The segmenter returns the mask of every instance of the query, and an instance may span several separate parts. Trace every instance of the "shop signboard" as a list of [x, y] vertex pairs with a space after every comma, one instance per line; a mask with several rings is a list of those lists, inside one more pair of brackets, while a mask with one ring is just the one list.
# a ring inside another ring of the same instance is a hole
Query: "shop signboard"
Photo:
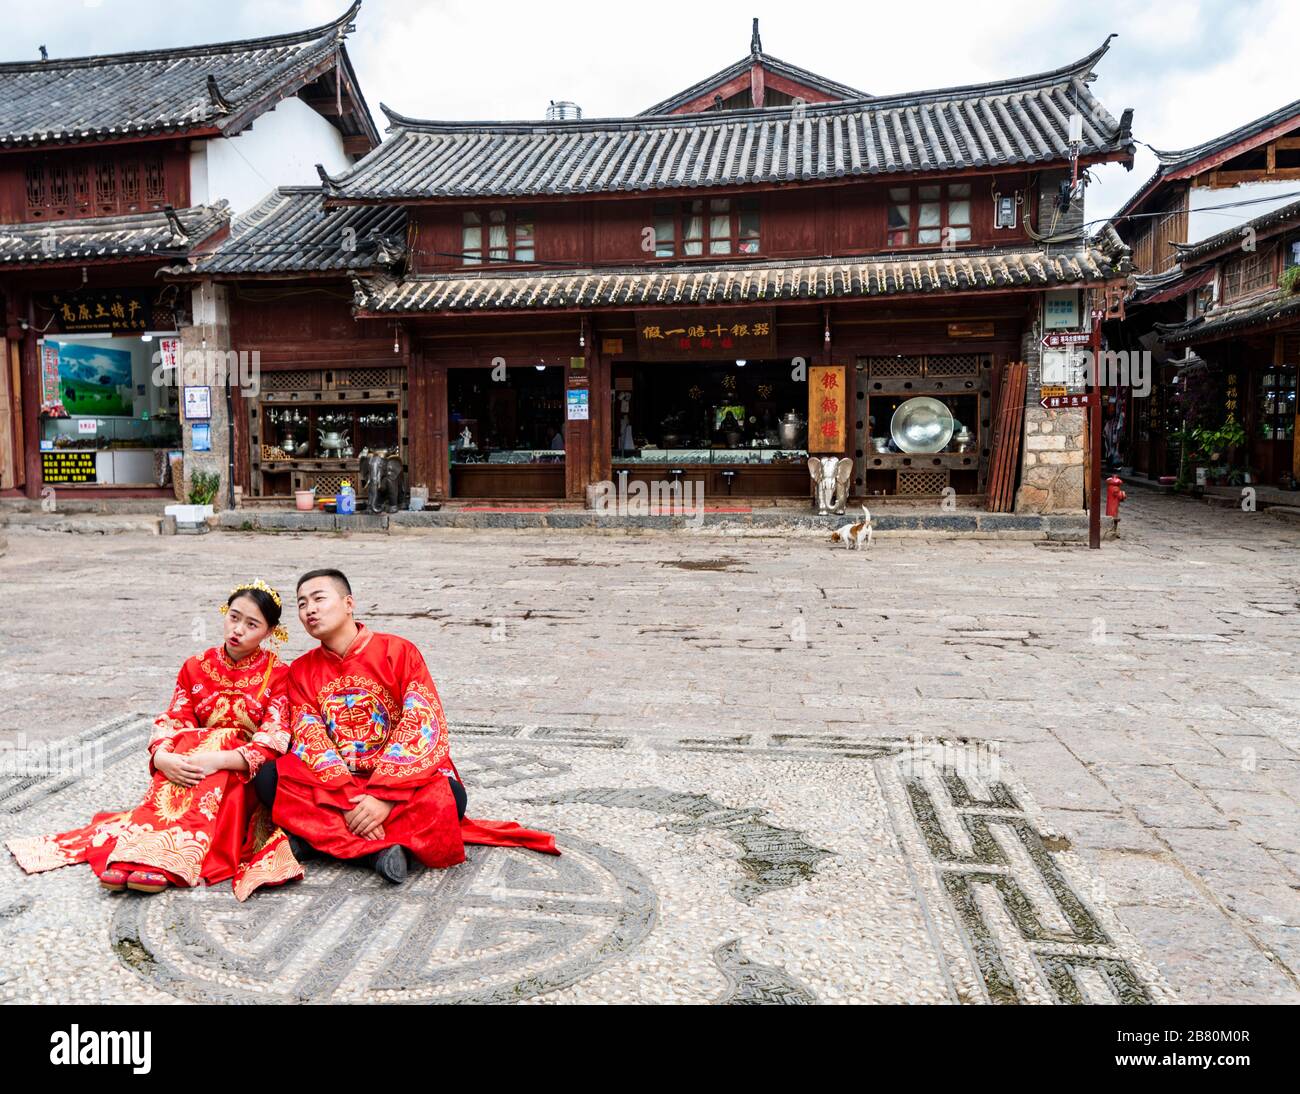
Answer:
[[151, 293], [146, 289], [108, 289], [104, 290], [84, 290], [52, 294], [48, 307], [53, 310], [60, 329], [65, 333], [80, 332], [142, 332], [155, 329]]
[[68, 485], [93, 483], [97, 482], [95, 453], [74, 451], [41, 452], [43, 482], [48, 485]]
[[769, 358], [776, 356], [776, 337], [773, 308], [761, 309], [699, 309], [640, 311], [635, 312], [638, 357], [642, 360], [704, 360]]
[[808, 453], [842, 453], [845, 447], [846, 427], [846, 404], [845, 387], [846, 367], [842, 365], [810, 366], [808, 370]]

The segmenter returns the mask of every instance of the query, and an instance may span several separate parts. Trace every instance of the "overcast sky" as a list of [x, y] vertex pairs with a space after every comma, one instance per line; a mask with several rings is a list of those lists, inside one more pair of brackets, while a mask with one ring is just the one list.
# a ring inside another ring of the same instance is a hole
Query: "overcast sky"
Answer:
[[[589, 118], [635, 113], [747, 55], [752, 17], [759, 17], [764, 52], [872, 94], [895, 93], [1007, 78], [1059, 67], [1091, 52], [1112, 32], [1119, 35], [1099, 65], [1094, 91], [1114, 116], [1133, 106], [1135, 137], [1160, 149], [1178, 149], [1198, 143], [1298, 98], [1295, 49], [1300, 42], [1300, 5], [1291, 0], [1220, 2], [1105, 0], [988, 3], [935, 0], [917, 4], [841, 3], [830, 0], [731, 3], [725, 0], [533, 3], [468, 0], [365, 0], [347, 47], [381, 132], [381, 101], [404, 115], [442, 119], [541, 118], [549, 99], [575, 100]], [[53, 58], [157, 48], [283, 33], [327, 22], [346, 11], [348, 0], [53, 0], [33, 4], [4, 0], [3, 60], [35, 59], [43, 43]], [[1087, 197], [1089, 220], [1111, 213], [1153, 171], [1154, 157], [1141, 147], [1132, 173], [1114, 165], [1100, 169]]]

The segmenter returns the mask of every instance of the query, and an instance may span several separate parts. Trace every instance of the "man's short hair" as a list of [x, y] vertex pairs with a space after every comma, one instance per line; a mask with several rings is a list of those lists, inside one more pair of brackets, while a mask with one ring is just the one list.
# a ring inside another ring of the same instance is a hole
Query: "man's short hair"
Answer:
[[332, 580], [342, 595], [351, 595], [352, 591], [347, 578], [342, 572], [336, 569], [327, 568], [313, 570], [303, 574], [299, 579], [296, 586], [298, 592], [304, 584], [316, 578], [328, 578]]

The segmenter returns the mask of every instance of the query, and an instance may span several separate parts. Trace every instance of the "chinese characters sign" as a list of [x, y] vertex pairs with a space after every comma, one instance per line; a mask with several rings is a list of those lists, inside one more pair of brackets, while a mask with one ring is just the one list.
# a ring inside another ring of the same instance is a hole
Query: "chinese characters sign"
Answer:
[[117, 289], [53, 294], [50, 305], [63, 332], [107, 331], [116, 332], [145, 331], [153, 329], [153, 310], [147, 290]]
[[42, 464], [42, 475], [44, 483], [52, 485], [93, 483], [97, 481], [95, 452], [45, 452], [41, 454]]
[[776, 356], [775, 328], [772, 309], [693, 310], [675, 311], [639, 311], [635, 312], [638, 357], [643, 360], [703, 360], [723, 358], [755, 359]]
[[827, 366], [809, 366], [808, 371], [809, 404], [808, 419], [808, 453], [840, 454], [844, 452], [846, 431], [846, 404], [845, 385], [846, 367], [841, 365]]

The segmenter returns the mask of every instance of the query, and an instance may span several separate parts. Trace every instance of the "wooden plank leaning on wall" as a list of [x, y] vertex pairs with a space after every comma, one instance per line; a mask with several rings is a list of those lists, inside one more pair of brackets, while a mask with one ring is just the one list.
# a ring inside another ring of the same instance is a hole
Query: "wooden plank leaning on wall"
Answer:
[[9, 339], [0, 339], [0, 489], [13, 489], [25, 485], [25, 475], [20, 376], [20, 360], [17, 343]]

